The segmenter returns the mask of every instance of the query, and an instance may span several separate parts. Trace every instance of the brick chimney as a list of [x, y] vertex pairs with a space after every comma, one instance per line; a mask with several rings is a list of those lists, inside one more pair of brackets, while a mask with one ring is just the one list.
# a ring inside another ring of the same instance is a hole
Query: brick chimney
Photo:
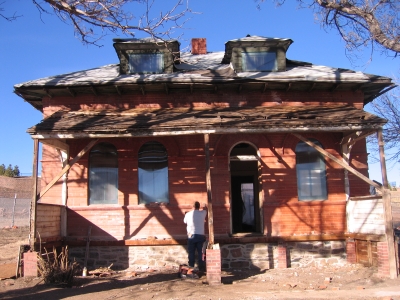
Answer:
[[191, 45], [192, 43], [192, 49], [191, 53], [194, 55], [205, 54], [207, 53], [206, 40], [206, 38], [192, 38]]

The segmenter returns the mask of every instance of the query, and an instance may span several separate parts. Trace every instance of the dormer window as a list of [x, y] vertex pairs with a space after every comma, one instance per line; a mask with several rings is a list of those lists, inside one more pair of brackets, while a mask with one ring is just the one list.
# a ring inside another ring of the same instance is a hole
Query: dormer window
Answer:
[[118, 55], [120, 62], [120, 75], [131, 74], [153, 74], [172, 73], [174, 70], [174, 64], [179, 63], [180, 55], [180, 45], [178, 41], [174, 40], [166, 41], [149, 38], [143, 39], [114, 39], [114, 47]]
[[286, 52], [288, 48], [293, 41], [289, 39], [270, 38], [255, 36], [248, 36], [243, 38], [229, 41], [225, 44], [225, 54], [222, 63], [225, 64], [232, 64], [232, 65], [236, 73], [245, 72], [279, 72], [286, 71]]
[[149, 74], [158, 74], [164, 72], [164, 53], [148, 53], [146, 54], [142, 53], [136, 54], [138, 53], [130, 53], [129, 56], [129, 73]]
[[246, 72], [247, 71], [254, 72], [252, 71], [257, 71], [261, 72], [266, 71], [278, 71], [277, 61], [277, 57], [276, 52], [250, 52], [242, 51], [241, 55], [242, 57], [242, 71]]

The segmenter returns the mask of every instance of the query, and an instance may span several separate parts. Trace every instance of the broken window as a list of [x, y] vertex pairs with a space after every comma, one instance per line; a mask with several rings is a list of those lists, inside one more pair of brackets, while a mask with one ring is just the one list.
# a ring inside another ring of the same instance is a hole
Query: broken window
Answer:
[[[299, 142], [297, 145], [295, 150], [296, 154], [296, 170], [297, 174], [298, 196], [299, 200], [305, 201], [310, 200], [327, 200], [326, 169], [325, 161], [321, 154], [314, 148], [303, 142]], [[322, 145], [316, 139], [309, 139], [314, 143], [322, 148]]]
[[109, 143], [100, 143], [95, 145], [90, 152], [89, 159], [89, 204], [118, 204], [118, 155], [116, 147]]
[[169, 202], [168, 173], [168, 156], [165, 147], [160, 143], [154, 141], [146, 143], [140, 148], [138, 157], [139, 161], [138, 164], [139, 204], [145, 204], [153, 202]]

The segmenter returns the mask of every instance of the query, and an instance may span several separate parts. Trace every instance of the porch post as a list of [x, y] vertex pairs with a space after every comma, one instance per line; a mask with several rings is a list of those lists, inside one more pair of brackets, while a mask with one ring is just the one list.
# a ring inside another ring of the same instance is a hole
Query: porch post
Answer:
[[393, 223], [392, 219], [391, 198], [390, 192], [388, 188], [388, 184], [386, 166], [384, 150], [384, 143], [383, 139], [382, 128], [380, 128], [377, 132], [381, 168], [383, 185], [383, 192], [382, 196], [384, 211], [385, 219], [385, 232], [388, 245], [388, 253], [390, 276], [391, 279], [397, 278], [398, 273], [397, 272], [395, 248], [394, 235]]
[[[350, 192], [349, 175], [349, 171], [346, 169], [344, 169], [344, 182], [345, 188], [346, 200], [347, 202], [350, 196]], [[343, 160], [345, 164], [349, 165], [350, 157], [350, 150], [347, 143], [342, 145], [342, 152]]]
[[38, 156], [39, 140], [34, 138], [33, 164], [32, 175], [33, 188], [32, 186], [32, 198], [31, 202], [30, 221], [30, 225], [29, 244], [32, 250], [34, 250], [34, 246], [36, 237], [36, 223], [37, 207], [38, 191], [37, 193], [38, 175]]
[[208, 211], [208, 217], [209, 237], [209, 244], [211, 247], [214, 243], [214, 233], [213, 218], [212, 197], [211, 184], [210, 165], [209, 144], [209, 134], [204, 134], [205, 153], [206, 167], [206, 181], [207, 193], [207, 197], [208, 205], [207, 203]]
[[[61, 214], [60, 218], [61, 224], [61, 236], [63, 237], [67, 236], [67, 212], [66, 205], [67, 207], [68, 188], [67, 190], [68, 170], [62, 177], [62, 193], [61, 197], [62, 201]], [[57, 152], [58, 150], [62, 165], [63, 169], [68, 163], [69, 152], [64, 150], [57, 149]]]

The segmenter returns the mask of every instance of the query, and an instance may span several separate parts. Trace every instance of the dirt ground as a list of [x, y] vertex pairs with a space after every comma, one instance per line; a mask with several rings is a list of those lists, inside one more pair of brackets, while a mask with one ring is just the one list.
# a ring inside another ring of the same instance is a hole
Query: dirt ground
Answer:
[[[266, 270], [223, 270], [221, 285], [207, 285], [206, 274], [200, 273], [200, 279], [179, 278], [177, 269], [159, 270], [150, 270], [139, 272], [132, 270], [117, 272], [105, 277], [91, 275], [84, 277], [76, 275], [72, 288], [44, 284], [40, 278], [11, 278], [0, 281], [0, 299], [89, 299], [133, 299], [137, 300], [146, 299], [387, 299], [400, 300], [400, 279], [388, 279], [376, 277], [376, 270], [356, 265], [351, 265], [340, 268], [330, 267], [318, 268], [313, 267], [305, 268], [274, 269]], [[27, 244], [28, 227], [11, 229], [0, 229], [0, 266], [5, 263], [16, 262], [16, 257], [20, 244]]]

